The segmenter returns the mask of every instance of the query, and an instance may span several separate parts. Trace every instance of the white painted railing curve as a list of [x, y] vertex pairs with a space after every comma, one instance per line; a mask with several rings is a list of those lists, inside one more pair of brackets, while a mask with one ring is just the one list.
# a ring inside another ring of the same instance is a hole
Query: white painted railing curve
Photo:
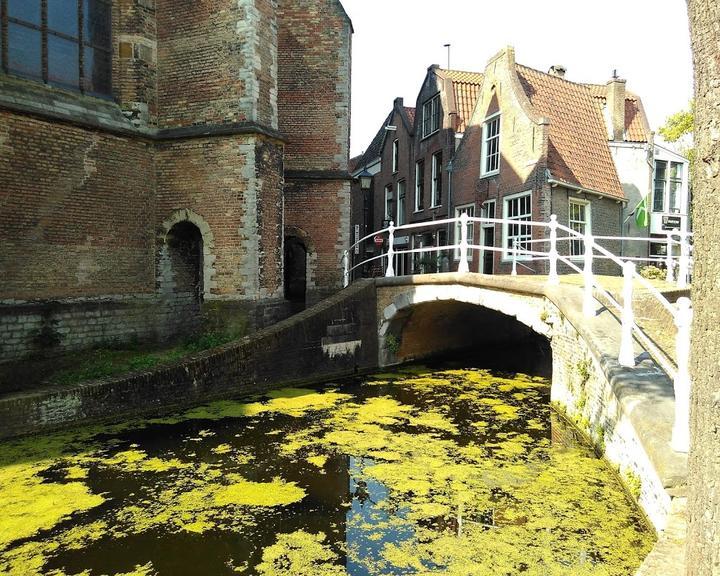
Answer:
[[[351, 246], [343, 255], [344, 286], [348, 285], [354, 270], [369, 263], [386, 260], [383, 273], [387, 277], [395, 276], [395, 256], [437, 253], [438, 269], [442, 251], [451, 251], [458, 263], [458, 272], [469, 273], [470, 251], [478, 251], [481, 270], [486, 252], [501, 252], [504, 261], [512, 264], [512, 274], [516, 276], [518, 266], [528, 267], [526, 262], [548, 260], [548, 284], [559, 285], [558, 263], [562, 262], [567, 268], [583, 276], [583, 313], [587, 316], [595, 316], [597, 307], [596, 295], [600, 295], [619, 314], [621, 327], [619, 363], [627, 367], [634, 367], [633, 336], [655, 358], [674, 383], [676, 417], [672, 437], [672, 448], [686, 453], [689, 443], [689, 407], [690, 379], [689, 372], [690, 328], [692, 308], [689, 298], [680, 297], [675, 305], [668, 301], [659, 290], [637, 272], [635, 263], [645, 261], [663, 264], [667, 269], [666, 280], [677, 284], [679, 288], [686, 288], [692, 267], [691, 246], [691, 233], [675, 230], [667, 232], [665, 239], [652, 238], [652, 243], [665, 243], [667, 247], [665, 257], [641, 258], [624, 258], [614, 254], [602, 246], [599, 242], [650, 242], [649, 238], [598, 236], [584, 235], [557, 222], [556, 214], [551, 216], [549, 222], [462, 216], [458, 217], [396, 226], [391, 221], [388, 227], [369, 234]], [[632, 303], [634, 282], [639, 282], [660, 304], [670, 315], [676, 327], [676, 355], [675, 366], [635, 321]], [[426, 230], [451, 226], [460, 231], [459, 242], [451, 245], [418, 247], [401, 250], [395, 248], [395, 237], [398, 231]], [[474, 245], [468, 237], [468, 227], [470, 223], [482, 225], [502, 225], [504, 234], [511, 225], [516, 233], [512, 247]], [[623, 278], [622, 304], [603, 286], [593, 272], [593, 262], [598, 259], [614, 262]], [[387, 252], [361, 260], [353, 265], [350, 260], [353, 249], [381, 237]], [[572, 257], [559, 251], [558, 244], [565, 242], [582, 242], [583, 253]], [[547, 236], [534, 238], [534, 230], [539, 230]], [[547, 244], [547, 251], [537, 248]], [[677, 265], [677, 278], [672, 272]], [[674, 247], [680, 253], [673, 256]]]

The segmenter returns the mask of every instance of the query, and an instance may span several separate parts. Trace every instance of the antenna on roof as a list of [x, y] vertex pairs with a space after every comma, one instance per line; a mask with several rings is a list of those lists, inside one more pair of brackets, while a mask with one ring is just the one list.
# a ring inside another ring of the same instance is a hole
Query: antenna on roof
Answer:
[[614, 69], [613, 72], [612, 78], [616, 80], [617, 79], [618, 79], [617, 69]]
[[446, 49], [447, 47], [447, 68], [449, 71], [450, 67], [450, 50], [451, 44], [449, 43], [443, 45]]

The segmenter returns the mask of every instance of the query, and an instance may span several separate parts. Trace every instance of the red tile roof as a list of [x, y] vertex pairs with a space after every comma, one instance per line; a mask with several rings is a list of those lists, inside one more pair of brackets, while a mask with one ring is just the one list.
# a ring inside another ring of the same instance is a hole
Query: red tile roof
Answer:
[[408, 117], [411, 126], [413, 126], [414, 125], [416, 109], [413, 107], [404, 107], [404, 110]]
[[608, 137], [604, 117], [591, 89], [588, 85], [573, 83], [562, 78], [516, 64], [520, 82], [536, 113], [549, 119], [549, 136], [548, 167], [554, 179], [619, 198], [625, 198], [608, 145]]
[[[631, 92], [626, 91], [625, 102], [625, 141], [632, 142], [648, 142], [650, 139], [650, 130], [646, 115], [641, 101], [639, 97]], [[587, 85], [601, 107], [605, 107], [607, 95], [607, 85]]]
[[438, 72], [452, 82], [455, 100], [455, 108], [457, 111], [457, 123], [455, 131], [462, 134], [471, 118], [479, 95], [483, 80], [483, 74], [472, 72], [453, 70], [439, 69]]

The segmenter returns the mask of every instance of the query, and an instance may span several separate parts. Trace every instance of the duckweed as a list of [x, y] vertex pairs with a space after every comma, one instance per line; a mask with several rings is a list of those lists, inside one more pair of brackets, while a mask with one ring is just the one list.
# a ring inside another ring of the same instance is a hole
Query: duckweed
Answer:
[[341, 387], [284, 389], [244, 402], [217, 402], [164, 418], [0, 444], [0, 573], [28, 576], [155, 576], [205, 573], [271, 576], [315, 576], [404, 574], [466, 576], [479, 574], [613, 576], [633, 573], [652, 545], [654, 536], [605, 463], [582, 445], [549, 408], [549, 383], [542, 378], [469, 369], [434, 371], [425, 367], [411, 367], [373, 377], [366, 383], [346, 383]]

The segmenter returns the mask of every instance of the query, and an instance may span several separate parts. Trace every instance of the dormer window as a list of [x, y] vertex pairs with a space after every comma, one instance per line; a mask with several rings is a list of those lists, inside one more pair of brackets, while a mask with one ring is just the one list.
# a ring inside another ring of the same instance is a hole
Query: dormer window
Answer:
[[423, 104], [422, 115], [422, 134], [424, 138], [436, 132], [440, 129], [441, 105], [440, 98], [440, 94], [438, 93]]
[[500, 138], [500, 114], [498, 113], [488, 118], [483, 125], [482, 145], [481, 156], [481, 176], [496, 174], [499, 170], [500, 152], [499, 142]]
[[48, 84], [92, 94], [109, 96], [111, 92], [112, 49], [111, 44], [111, 0], [0, 0], [0, 40], [0, 63], [4, 72], [40, 81]]

